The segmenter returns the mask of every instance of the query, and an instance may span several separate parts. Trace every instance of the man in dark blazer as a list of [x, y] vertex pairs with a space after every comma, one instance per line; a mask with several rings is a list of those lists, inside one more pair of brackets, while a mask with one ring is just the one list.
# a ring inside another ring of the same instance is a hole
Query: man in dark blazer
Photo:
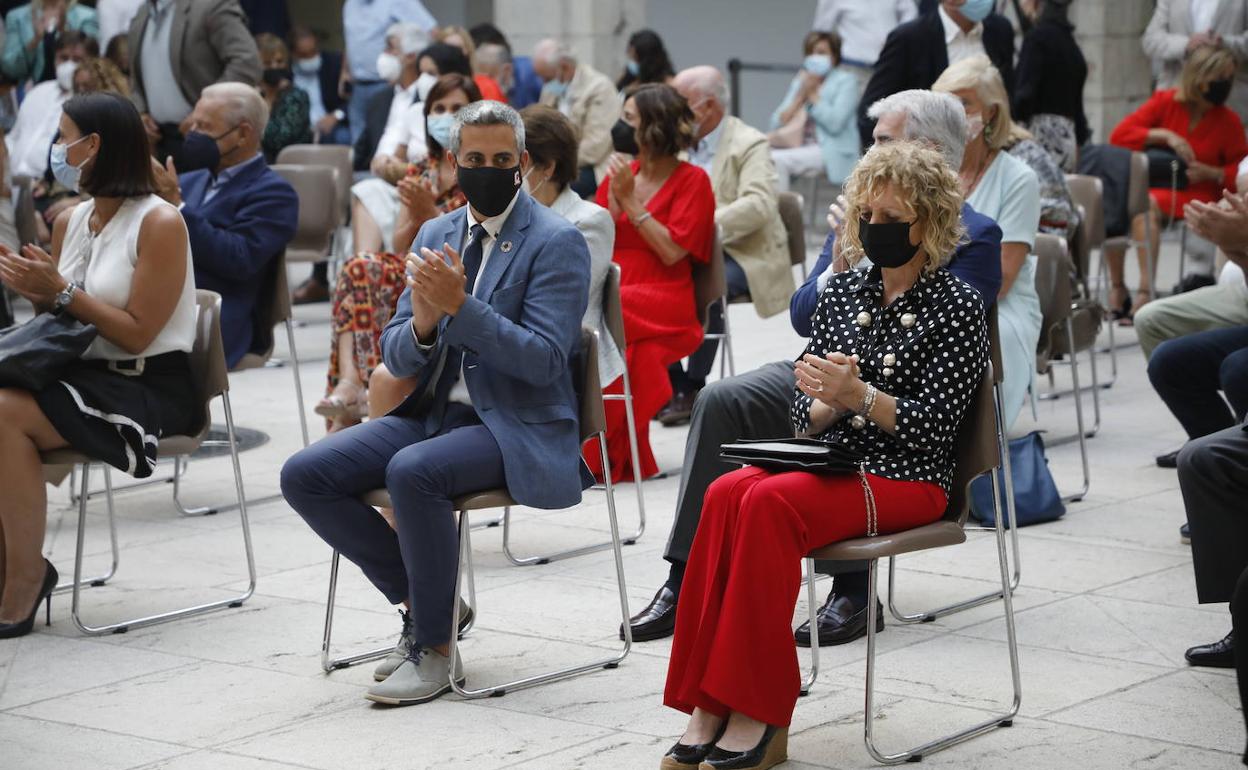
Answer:
[[[458, 111], [449, 138], [448, 159], [453, 158], [468, 205], [424, 224], [408, 260], [407, 287], [381, 339], [384, 363], [395, 376], [417, 378], [416, 392], [390, 414], [330, 435], [293, 456], [281, 471], [281, 487], [287, 501], [321, 537], [358, 566], [392, 605], [407, 605], [399, 647], [373, 674], [381, 682], [366, 693], [369, 700], [392, 705], [411, 705], [436, 699], [465, 677], [461, 669], [452, 670], [448, 655], [456, 591], [457, 535], [452, 499], [476, 491], [503, 488], [521, 505], [558, 509], [576, 504], [590, 479], [581, 461], [573, 362], [580, 347], [582, 318], [588, 298], [590, 256], [579, 230], [522, 191], [522, 174], [529, 167], [521, 119], [514, 109], [499, 102], [479, 101]], [[390, 492], [397, 527], [393, 530], [359, 495], [383, 486]]]
[[993, 4], [979, 0], [945, 0], [934, 9], [913, 20], [897, 26], [888, 36], [858, 106], [858, 122], [861, 142], [864, 147], [871, 146], [874, 123], [867, 115], [868, 108], [877, 101], [898, 92], [911, 89], [928, 89], [953, 60], [984, 52], [1000, 72], [1008, 91], [1013, 92], [1014, 31], [1008, 20], [996, 13], [980, 16]]
[[320, 143], [351, 145], [350, 133], [347, 121], [346, 102], [339, 93], [338, 84], [342, 66], [342, 53], [321, 48], [317, 33], [310, 28], [302, 25], [295, 25], [292, 34], [292, 66], [295, 85], [309, 94], [312, 125]]
[[142, 115], [157, 158], [162, 162], [170, 155], [177, 156], [185, 128], [184, 123], [205, 87], [213, 83], [235, 81], [255, 86], [261, 75], [259, 53], [238, 0], [149, 0], [140, 6], [131, 23], [129, 34], [131, 98]]
[[255, 88], [236, 83], [222, 83], [207, 87], [190, 117], [186, 157], [200, 167], [178, 175], [172, 162], [157, 171], [157, 193], [181, 209], [189, 235], [197, 287], [218, 292], [223, 300], [221, 324], [227, 362], [232, 369], [248, 352], [263, 352], [269, 331], [257, 329], [258, 303], [269, 299], [261, 294], [275, 261], [296, 234], [299, 199], [290, 184], [268, 167], [259, 148], [268, 118], [268, 106]]

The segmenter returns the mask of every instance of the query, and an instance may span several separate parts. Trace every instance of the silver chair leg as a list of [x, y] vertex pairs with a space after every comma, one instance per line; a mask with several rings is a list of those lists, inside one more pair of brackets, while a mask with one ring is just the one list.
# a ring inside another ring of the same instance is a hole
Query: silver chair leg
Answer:
[[722, 302], [724, 330], [721, 342], [721, 365], [720, 378], [724, 379], [724, 368], [725, 362], [727, 367], [728, 376], [735, 376], [735, 361], [732, 348], [732, 336], [730, 331], [729, 310], [729, 303], [726, 295], [721, 301]]
[[816, 576], [814, 559], [805, 559], [807, 597], [809, 614], [809, 628], [811, 632], [810, 657], [811, 661], [811, 668], [808, 676], [803, 678], [799, 695], [804, 696], [808, 695], [816, 682], [819, 670], [820, 658], [818, 628], [818, 614], [817, 595], [815, 583]]
[[[455, 692], [466, 698], [500, 697], [508, 691], [532, 686], [572, 676], [599, 668], [616, 669], [632, 648], [632, 633], [628, 623], [630, 615], [624, 572], [622, 549], [614, 500], [614, 490], [608, 473], [605, 481], [609, 519], [619, 595], [622, 626], [624, 631], [623, 647], [618, 655], [482, 688], [470, 690], [451, 676], [450, 685]], [[468, 512], [462, 512], [459, 524], [460, 547], [455, 585], [458, 592], [465, 569], [471, 571], [472, 559], [471, 538]], [[457, 636], [452, 633], [450, 641], [450, 671], [455, 672], [461, 658]], [[599, 433], [599, 443], [603, 467], [609, 467], [604, 433]], [[452, 628], [457, 627], [460, 614], [460, 602], [453, 602]]]
[[[171, 484], [175, 482], [176, 478], [172, 475], [168, 477], [153, 477], [120, 485], [115, 485], [111, 491], [115, 494], [162, 484]], [[75, 465], [71, 471], [69, 486], [69, 504], [75, 507], [78, 503], [79, 490], [80, 486], [77, 479], [80, 467]], [[87, 494], [89, 499], [107, 497], [107, 491], [102, 489], [89, 490]], [[175, 461], [175, 472], [177, 467]]]
[[[95, 635], [110, 633], [124, 633], [131, 629], [158, 624], [227, 607], [239, 607], [254, 594], [257, 580], [255, 563], [241, 470], [235, 437], [233, 415], [228, 392], [222, 394], [232, 464], [249, 579], [249, 584], [245, 592], [233, 597], [101, 626], [89, 626], [82, 621], [80, 613], [80, 600], [86, 521], [86, 499], [84, 495], [80, 503], [72, 592], [72, 604], [71, 615], [74, 623], [84, 634]], [[84, 481], [87, 474], [84, 466]]]
[[[83, 578], [84, 583], [91, 587], [102, 587], [115, 575], [119, 565], [119, 547], [116, 527], [114, 498], [112, 494], [113, 490], [109, 468], [104, 466], [104, 481], [105, 485], [107, 518], [109, 529], [111, 552], [111, 566], [107, 572], [98, 576]], [[89, 500], [90, 496], [87, 492], [89, 475], [84, 467], [82, 478], [82, 494], [76, 495], [80, 506], [80, 519], [85, 506], [81, 502]], [[61, 582], [53, 590], [54, 595], [72, 590], [74, 586], [71, 582]]]
[[[1072, 383], [1075, 394], [1074, 398], [1077, 427], [1077, 436], [1080, 450], [1083, 478], [1082, 486], [1080, 492], [1062, 497], [1063, 502], [1076, 502], [1083, 499], [1089, 489], [1090, 484], [1089, 463], [1086, 444], [1086, 433], [1083, 416], [1083, 399], [1079, 381], [1079, 368], [1077, 355], [1071, 354], [1071, 369]], [[1074, 347], [1073, 323], [1068, 316], [1065, 326], [1068, 344], [1068, 348], [1073, 351]]]
[[292, 319], [287, 318], [285, 322], [287, 333], [295, 391], [296, 400], [303, 444], [305, 448], [309, 445], [309, 432], [306, 417], [306, 411], [304, 402], [300, 375], [299, 364]]

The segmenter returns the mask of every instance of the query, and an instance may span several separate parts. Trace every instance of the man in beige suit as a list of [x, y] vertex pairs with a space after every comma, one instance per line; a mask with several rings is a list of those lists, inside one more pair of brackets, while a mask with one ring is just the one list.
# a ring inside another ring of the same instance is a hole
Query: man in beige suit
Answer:
[[569, 48], [553, 39], [544, 39], [535, 46], [533, 57], [534, 72], [545, 82], [539, 102], [560, 110], [575, 126], [580, 136], [578, 156], [579, 176], [570, 187], [582, 197], [592, 199], [598, 184], [607, 173], [607, 162], [613, 150], [611, 130], [620, 115], [621, 101], [613, 83], [606, 76], [583, 63], [579, 63]]
[[[721, 72], [712, 66], [699, 66], [680, 71], [672, 84], [685, 98], [695, 116], [697, 143], [689, 150], [688, 160], [708, 172], [716, 199], [715, 219], [723, 246], [729, 299], [748, 294], [760, 318], [786, 311], [795, 288], [787, 244], [787, 234], [779, 214], [775, 170], [764, 134], [727, 113], [728, 91]], [[659, 416], [663, 425], [677, 425], [688, 421], [697, 392], [704, 386], [715, 357], [717, 339], [708, 340], [689, 358], [687, 370], [677, 363], [669, 369], [674, 391], [673, 400]], [[723, 331], [723, 308], [715, 307], [709, 320], [708, 333]]]
[[129, 47], [131, 59], [131, 97], [142, 115], [157, 157], [178, 156], [184, 131], [181, 124], [188, 118], [203, 88], [214, 83], [234, 81], [254, 85], [260, 80], [261, 70], [258, 50], [238, 0], [145, 0], [132, 21], [129, 31]]
[[1155, 11], [1142, 39], [1143, 49], [1159, 68], [1157, 89], [1178, 87], [1183, 60], [1187, 53], [1199, 45], [1219, 42], [1227, 46], [1240, 62], [1240, 68], [1227, 105], [1248, 125], [1248, 6], [1243, 0], [1158, 0]]

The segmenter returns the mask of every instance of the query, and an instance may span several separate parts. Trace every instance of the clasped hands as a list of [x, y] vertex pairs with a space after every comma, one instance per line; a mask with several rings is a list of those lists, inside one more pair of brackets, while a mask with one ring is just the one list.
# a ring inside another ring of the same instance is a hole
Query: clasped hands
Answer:
[[1248, 193], [1234, 193], [1225, 190], [1222, 200], [1216, 203], [1193, 201], [1184, 206], [1184, 219], [1193, 232], [1217, 245], [1235, 262], [1242, 263], [1242, 255], [1248, 251]]
[[20, 254], [0, 244], [0, 281], [37, 306], [50, 306], [60, 292], [64, 291], [69, 282], [58, 272], [57, 262], [45, 251], [33, 243], [22, 247]]
[[442, 251], [421, 247], [419, 255], [409, 252], [406, 263], [406, 284], [411, 290], [411, 301], [414, 320], [418, 327], [431, 327], [444, 315], [454, 316], [462, 306], [466, 298], [465, 282], [466, 274], [460, 255], [449, 243], [444, 243]]
[[821, 357], [808, 353], [795, 363], [796, 384], [802, 392], [819, 402], [840, 411], [852, 411], [860, 407], [856, 389], [861, 382], [859, 378], [859, 355], [846, 355], [838, 350]]

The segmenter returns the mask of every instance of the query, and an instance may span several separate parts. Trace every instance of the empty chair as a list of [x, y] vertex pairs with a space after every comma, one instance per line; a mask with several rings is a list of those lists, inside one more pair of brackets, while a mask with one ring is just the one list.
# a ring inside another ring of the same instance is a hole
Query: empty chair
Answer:
[[337, 171], [329, 167], [278, 164], [270, 168], [287, 180], [295, 190], [299, 200], [299, 213], [297, 230], [294, 238], [287, 247], [286, 256], [287, 261], [300, 262], [315, 262], [325, 260], [329, 255], [334, 235], [339, 219], [339, 212], [337, 196]]

